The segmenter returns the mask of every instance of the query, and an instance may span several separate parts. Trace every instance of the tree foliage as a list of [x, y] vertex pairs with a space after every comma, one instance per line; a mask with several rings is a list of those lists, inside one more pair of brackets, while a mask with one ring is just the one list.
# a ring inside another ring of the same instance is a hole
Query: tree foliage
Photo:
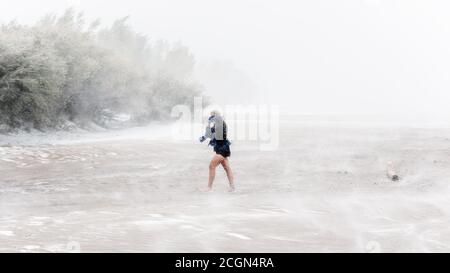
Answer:
[[59, 126], [70, 120], [80, 125], [94, 123], [105, 126], [109, 118], [118, 113], [125, 113], [131, 116], [133, 121], [146, 122], [156, 119], [167, 119], [173, 106], [177, 104], [191, 104], [192, 98], [200, 93], [199, 85], [191, 80], [194, 58], [187, 48], [179, 44], [171, 45], [162, 41], [150, 43], [147, 37], [133, 31], [127, 23], [127, 18], [117, 20], [111, 27], [99, 29], [99, 23], [95, 22], [87, 26], [81, 14], [69, 10], [61, 16], [47, 16], [34, 26], [25, 26], [12, 23], [0, 26], [0, 124], [13, 128], [34, 128], [42, 130]]

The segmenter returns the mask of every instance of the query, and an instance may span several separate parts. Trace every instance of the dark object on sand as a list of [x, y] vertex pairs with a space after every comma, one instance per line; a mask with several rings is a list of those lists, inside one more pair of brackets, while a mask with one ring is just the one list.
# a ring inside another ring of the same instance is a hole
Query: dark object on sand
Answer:
[[398, 181], [400, 178], [396, 171], [393, 163], [392, 162], [388, 162], [387, 169], [387, 174], [388, 178], [392, 180], [393, 181]]

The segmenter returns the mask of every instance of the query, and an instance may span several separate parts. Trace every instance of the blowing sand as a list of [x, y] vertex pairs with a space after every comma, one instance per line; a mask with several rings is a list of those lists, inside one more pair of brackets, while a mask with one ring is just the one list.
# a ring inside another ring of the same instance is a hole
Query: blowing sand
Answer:
[[[219, 167], [213, 193], [200, 193], [195, 188], [206, 185], [209, 160], [213, 152], [203, 144], [191, 142], [174, 142], [160, 134], [158, 138], [151, 137], [152, 131], [136, 129], [133, 134], [120, 132], [78, 136], [70, 140], [64, 135], [57, 139], [43, 138], [27, 142], [23, 136], [2, 137], [0, 151], [0, 252], [9, 252], [275, 252], [450, 252], [450, 201], [449, 197], [450, 157], [450, 129], [416, 128], [401, 126], [357, 126], [342, 124], [317, 125], [301, 122], [282, 122], [280, 130], [280, 148], [272, 152], [259, 151], [257, 143], [233, 142], [231, 163], [236, 177], [237, 193], [228, 193], [225, 173]], [[394, 164], [400, 181], [389, 180], [386, 171], [388, 164]]]

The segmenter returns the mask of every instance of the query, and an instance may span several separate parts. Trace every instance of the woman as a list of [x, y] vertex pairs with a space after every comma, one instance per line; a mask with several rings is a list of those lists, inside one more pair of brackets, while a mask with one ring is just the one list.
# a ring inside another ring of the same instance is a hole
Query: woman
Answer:
[[216, 171], [216, 167], [220, 164], [222, 165], [226, 173], [227, 177], [229, 181], [229, 191], [232, 192], [235, 190], [234, 179], [228, 158], [231, 155], [230, 148], [231, 143], [227, 140], [227, 126], [225, 122], [218, 111], [212, 111], [206, 129], [205, 135], [200, 138], [200, 142], [204, 142], [207, 138], [211, 138], [210, 139], [209, 145], [213, 147], [216, 154], [215, 154], [210, 163], [209, 168], [209, 179], [208, 184], [206, 188], [200, 190], [204, 192], [208, 192], [212, 190], [212, 186], [215, 178]]

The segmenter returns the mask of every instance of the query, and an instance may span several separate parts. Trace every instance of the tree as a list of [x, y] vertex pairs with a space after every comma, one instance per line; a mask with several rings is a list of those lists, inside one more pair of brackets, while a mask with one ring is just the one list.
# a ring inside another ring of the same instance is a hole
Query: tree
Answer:
[[111, 27], [100, 29], [98, 20], [87, 26], [82, 14], [69, 9], [61, 16], [48, 15], [34, 26], [24, 26], [13, 23], [0, 26], [0, 123], [11, 128], [36, 128], [41, 130], [58, 126], [68, 120], [81, 125], [93, 122], [107, 127], [107, 120], [118, 113], [126, 113], [132, 116], [134, 121], [145, 122], [155, 119], [166, 119], [170, 117], [170, 109], [177, 104], [192, 104], [192, 97], [200, 93], [201, 87], [192, 80], [192, 73], [195, 61], [188, 48], [178, 44], [174, 46], [162, 41], [150, 43], [147, 37], [133, 31], [127, 23], [127, 18], [118, 19]]

